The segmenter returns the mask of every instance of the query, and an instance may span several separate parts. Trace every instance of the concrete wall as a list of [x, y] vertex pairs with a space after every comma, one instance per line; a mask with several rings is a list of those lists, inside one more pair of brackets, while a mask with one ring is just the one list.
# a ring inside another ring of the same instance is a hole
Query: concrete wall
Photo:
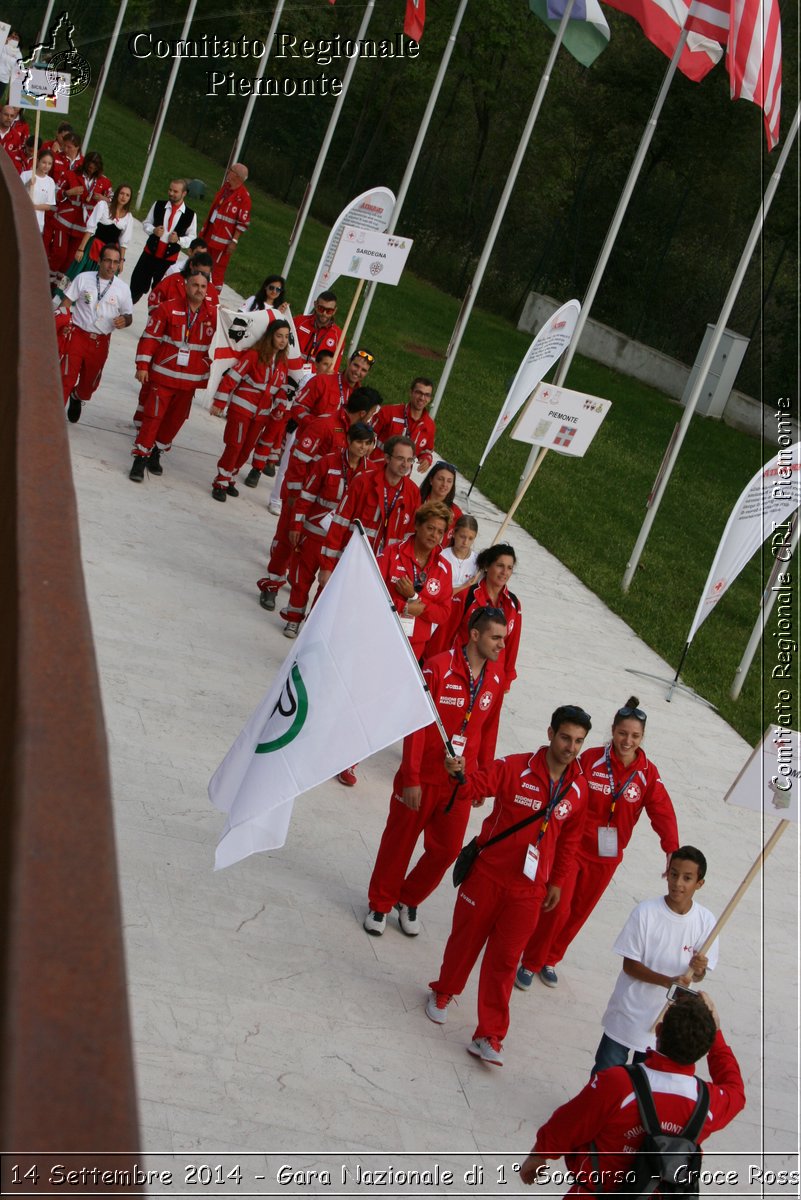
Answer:
[[[664, 354], [632, 339], [597, 321], [589, 319], [584, 327], [578, 349], [582, 355], [656, 388], [667, 396], [681, 402], [692, 368]], [[777, 445], [777, 423], [773, 410], [741, 392], [732, 390], [723, 413], [724, 423], [754, 436], [763, 436], [769, 441]], [[530, 293], [518, 324], [519, 329], [534, 335], [562, 303], [540, 293]], [[793, 421], [795, 440], [801, 440], [801, 426]]]

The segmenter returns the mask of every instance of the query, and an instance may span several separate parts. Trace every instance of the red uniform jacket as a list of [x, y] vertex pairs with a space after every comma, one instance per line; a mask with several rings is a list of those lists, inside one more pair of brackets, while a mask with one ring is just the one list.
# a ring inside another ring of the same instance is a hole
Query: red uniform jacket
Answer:
[[[575, 759], [566, 769], [559, 792], [563, 796], [556, 805], [538, 846], [540, 856], [536, 880], [531, 881], [522, 873], [528, 845], [536, 844], [543, 822], [534, 822], [482, 852], [478, 861], [484, 870], [500, 883], [539, 886], [545, 881], [561, 887], [572, 874], [574, 867], [573, 859], [581, 837], [583, 818], [587, 800], [587, 788], [580, 763]], [[547, 747], [542, 746], [535, 754], [522, 753], [496, 760], [489, 768], [468, 774], [464, 790], [469, 799], [485, 796], [495, 796], [493, 809], [482, 825], [477, 841], [482, 844], [535, 812], [547, 809], [551, 793], [552, 784], [546, 761]]]
[[83, 156], [79, 154], [74, 159], [70, 159], [65, 152], [53, 149], [54, 160], [51, 174], [58, 187], [69, 172], [76, 172], [83, 162]]
[[21, 147], [24, 147], [28, 135], [24, 133], [19, 122], [15, 122], [9, 129], [0, 135], [0, 143], [13, 160]]
[[[467, 640], [469, 619], [477, 607], [494, 606], [487, 593], [485, 582], [482, 580], [454, 598], [448, 621], [438, 628], [427, 651], [431, 656], [452, 645], [464, 644]], [[504, 587], [500, 595], [497, 607], [503, 610], [508, 625], [504, 651], [498, 663], [506, 678], [507, 690], [516, 677], [516, 662], [521, 634], [522, 616], [520, 603], [516, 595]]]
[[347, 450], [347, 431], [350, 425], [344, 409], [337, 412], [310, 419], [299, 432], [292, 449], [284, 478], [281, 494], [284, 499], [294, 500], [299, 496], [311, 466], [322, 457], [336, 451]]
[[[322, 328], [317, 327], [317, 316], [313, 313], [300, 316], [294, 318], [294, 322], [300, 354], [306, 362], [314, 363], [317, 354], [325, 349], [335, 354], [342, 331], [336, 324], [332, 323]], [[335, 364], [335, 370], [339, 370], [342, 354], [341, 350]]]
[[[185, 301], [186, 293], [186, 280], [182, 272], [178, 271], [162, 279], [149, 294], [147, 303], [149, 312], [165, 301]], [[219, 304], [219, 292], [213, 283], [209, 279], [205, 299], [216, 309]]]
[[[65, 171], [57, 182], [57, 205], [55, 220], [75, 235], [86, 232], [86, 223], [93, 208], [100, 199], [110, 201], [113, 190], [109, 179], [102, 175], [88, 176], [73, 169]], [[78, 187], [83, 188], [80, 196], [67, 196], [67, 192]]]
[[414, 515], [420, 505], [419, 488], [407, 477], [402, 478], [398, 485], [389, 485], [386, 480], [386, 468], [380, 468], [365, 473], [355, 480], [334, 515], [322, 554], [327, 566], [333, 567], [345, 548], [350, 536], [352, 521], [359, 520], [374, 551], [378, 555], [387, 547], [395, 545], [404, 539], [413, 528]]
[[376, 450], [373, 456], [381, 458], [383, 454], [383, 445], [391, 437], [399, 435], [408, 436], [414, 442], [416, 458], [426, 455], [430, 458], [435, 436], [435, 423], [426, 410], [418, 420], [413, 422], [410, 413], [410, 407], [408, 403], [382, 406], [371, 422], [376, 433]]
[[255, 349], [248, 349], [223, 376], [213, 399], [224, 404], [229, 399], [231, 407], [259, 419], [267, 418], [277, 398], [283, 391], [287, 376], [287, 367], [285, 361], [267, 365], [261, 361]]
[[330, 375], [315, 375], [299, 390], [290, 414], [291, 418], [298, 424], [299, 430], [304, 428], [305, 423], [312, 418], [333, 413], [345, 405], [354, 388], [345, 381], [341, 373]]
[[[147, 324], [138, 344], [136, 358], [137, 369], [148, 369], [150, 383], [170, 389], [193, 391], [207, 381], [209, 374], [209, 349], [216, 327], [216, 312], [205, 298], [196, 314], [190, 314], [192, 327], [188, 327], [187, 307], [185, 303], [164, 302], [149, 314]], [[189, 362], [184, 366], [179, 365], [178, 356], [185, 344], [189, 350]]]
[[207, 218], [200, 235], [218, 255], [230, 241], [235, 240], [248, 229], [250, 221], [251, 201], [250, 196], [243, 183], [233, 190], [225, 183], [214, 198]]
[[[433, 700], [449, 738], [458, 733], [467, 738], [464, 752], [467, 772], [492, 765], [504, 685], [503, 677], [496, 664], [487, 662], [471, 708], [471, 682], [463, 648], [459, 646], [428, 660], [423, 673]], [[396, 789], [424, 784], [447, 785], [449, 777], [444, 767], [444, 747], [437, 725], [433, 723], [405, 737], [400, 773], [395, 782]]]
[[[557, 1158], [567, 1151], [566, 1164], [579, 1180], [567, 1194], [594, 1194], [598, 1191], [618, 1192], [633, 1164], [633, 1155], [642, 1143], [644, 1135], [636, 1099], [627, 1073], [623, 1067], [615, 1067], [596, 1074], [579, 1094], [557, 1109], [537, 1133], [535, 1153], [550, 1158]], [[687, 1124], [696, 1102], [695, 1065], [680, 1065], [653, 1050], [648, 1053], [644, 1065], [648, 1075], [660, 1124], [671, 1132], [679, 1133]], [[745, 1091], [738, 1063], [719, 1030], [707, 1059], [711, 1078], [709, 1111], [698, 1141], [702, 1142], [711, 1134], [728, 1125], [745, 1106]], [[591, 1176], [593, 1169], [589, 1146], [593, 1141], [599, 1153], [599, 1167], [603, 1175], [598, 1189]]]
[[[641, 812], [645, 810], [666, 854], [672, 853], [679, 845], [677, 822], [672, 802], [655, 766], [639, 748], [633, 765], [625, 768], [610, 745], [609, 759], [613, 780], [611, 785], [607, 766], [606, 747], [591, 748], [581, 754], [581, 763], [588, 783], [589, 797], [580, 852], [583, 858], [607, 862], [612, 860], [598, 856], [598, 827], [610, 823], [617, 828], [618, 853], [617, 862], [621, 861]], [[610, 817], [613, 785], [615, 792], [622, 791], [615, 802], [614, 814]]]
[[421, 570], [414, 554], [414, 533], [406, 540], [385, 550], [378, 561], [379, 568], [398, 612], [402, 612], [407, 601], [396, 589], [394, 585], [397, 580], [404, 577], [423, 586], [417, 596], [425, 605], [425, 612], [415, 618], [412, 634], [409, 639], [416, 658], [420, 657], [431, 635], [431, 627], [445, 619], [449, 612], [452, 593], [452, 578], [450, 564], [445, 560], [440, 560], [441, 546], [435, 546], [425, 567]]
[[356, 468], [351, 468], [348, 461], [347, 449], [340, 447], [332, 452], [325, 454], [314, 462], [308, 472], [292, 511], [291, 520], [291, 529], [322, 540], [327, 533], [321, 524], [338, 506], [354, 477], [367, 470], [365, 460], [360, 460]]

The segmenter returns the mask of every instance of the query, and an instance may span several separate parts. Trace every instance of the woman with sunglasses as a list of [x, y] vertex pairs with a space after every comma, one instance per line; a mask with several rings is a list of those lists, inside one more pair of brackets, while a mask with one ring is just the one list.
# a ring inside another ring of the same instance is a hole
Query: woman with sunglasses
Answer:
[[285, 313], [288, 306], [285, 291], [285, 280], [282, 276], [273, 274], [266, 277], [258, 291], [247, 299], [238, 310], [242, 312], [263, 311], [268, 307]]
[[451, 514], [451, 519], [442, 546], [449, 546], [453, 540], [453, 532], [456, 521], [462, 516], [462, 510], [455, 503], [456, 481], [456, 468], [453, 464], [443, 461], [438, 461], [430, 470], [420, 485], [421, 502], [425, 503], [430, 500], [441, 502], [447, 506]]
[[574, 879], [564, 886], [558, 908], [543, 915], [523, 954], [515, 982], [522, 991], [529, 988], [536, 974], [547, 987], [557, 987], [558, 979], [555, 968], [603, 895], [620, 863], [635, 826], [643, 811], [647, 813], [669, 863], [671, 854], [680, 846], [674, 806], [656, 768], [641, 749], [647, 717], [634, 695], [614, 715], [609, 744], [584, 751], [580, 761], [589, 786], [589, 798]]

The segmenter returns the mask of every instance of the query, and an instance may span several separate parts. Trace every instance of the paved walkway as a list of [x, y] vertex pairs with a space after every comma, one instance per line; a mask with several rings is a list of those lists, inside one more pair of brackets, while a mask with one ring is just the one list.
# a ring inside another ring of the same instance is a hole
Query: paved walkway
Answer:
[[[366, 885], [385, 818], [397, 746], [362, 764], [355, 790], [328, 783], [298, 800], [287, 846], [214, 874], [211, 865], [223, 818], [207, 802], [206, 784], [289, 650], [279, 618], [259, 608], [255, 586], [276, 521], [266, 510], [268, 481], [221, 506], [209, 496], [224, 425], [197, 407], [158, 479], [128, 481], [134, 404], [133, 351], [146, 314], [141, 303], [132, 329], [116, 334], [101, 389], [70, 433], [86, 571], [110, 744], [141, 1124], [147, 1152], [184, 1152], [191, 1161], [243, 1166], [243, 1183], [230, 1193], [315, 1194], [315, 1186], [282, 1185], [275, 1177], [281, 1164], [333, 1172], [318, 1193], [403, 1194], [410, 1189], [356, 1180], [356, 1166], [456, 1170], [456, 1181], [422, 1186], [417, 1193], [451, 1195], [524, 1190], [509, 1168], [531, 1145], [536, 1127], [586, 1080], [600, 1033], [599, 1021], [619, 968], [610, 946], [635, 901], [662, 892], [662, 854], [647, 821], [642, 821], [613, 884], [561, 967], [559, 989], [514, 993], [504, 1069], [492, 1070], [465, 1053], [475, 1020], [475, 977], [442, 1028], [429, 1023], [422, 1009], [450, 927], [454, 893], [447, 881], [422, 909], [423, 933], [414, 941], [401, 936], [393, 917], [382, 939], [365, 936]], [[513, 583], [525, 610], [518, 679], [504, 708], [498, 748], [509, 752], [540, 746], [554, 705], [580, 701], [592, 714], [601, 741], [616, 709], [634, 690], [649, 714], [647, 747], [674, 799], [682, 838], [703, 848], [711, 863], [703, 902], [720, 913], [764, 840], [757, 816], [721, 803], [750, 748], [712, 711], [685, 695], [664, 702], [665, 688], [648, 676], [669, 677], [673, 671], [530, 536], [512, 527], [519, 564]], [[770, 1151], [770, 1170], [797, 1149], [798, 876], [795, 827], [784, 838], [731, 920], [723, 939], [721, 964], [708, 983], [747, 1080], [748, 1108], [713, 1144], [708, 1165], [740, 1170], [741, 1190], [749, 1193], [747, 1166]], [[479, 495], [471, 506], [480, 523], [479, 545], [490, 543], [500, 520], [495, 509]], [[406, 381], [383, 378], [379, 365], [373, 381], [391, 401], [403, 398]], [[484, 1168], [483, 1186], [462, 1177], [472, 1166]]]

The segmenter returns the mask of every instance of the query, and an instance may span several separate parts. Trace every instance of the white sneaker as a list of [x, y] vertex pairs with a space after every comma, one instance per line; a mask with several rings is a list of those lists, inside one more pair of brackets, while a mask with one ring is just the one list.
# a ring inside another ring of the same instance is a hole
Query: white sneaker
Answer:
[[363, 926], [366, 932], [374, 936], [380, 936], [384, 933], [386, 926], [386, 914], [377, 912], [369, 911], [363, 922]]
[[450, 995], [438, 993], [432, 990], [430, 993], [425, 1010], [426, 1014], [431, 1021], [438, 1024], [445, 1024], [447, 1017], [447, 1008], [453, 999]]
[[417, 908], [399, 903], [395, 907], [398, 912], [400, 928], [404, 934], [410, 937], [417, 936], [420, 932], [421, 927], [417, 912]]
[[474, 1040], [467, 1048], [468, 1052], [491, 1065], [498, 1066], [503, 1066], [503, 1045], [495, 1038], [483, 1038]]
[[286, 638], [293, 639], [297, 638], [299, 629], [299, 622], [287, 622], [283, 631], [283, 634]]
[[268, 505], [268, 511], [272, 514], [276, 516], [280, 516], [282, 508], [282, 503], [279, 499], [279, 501], [271, 501]]

